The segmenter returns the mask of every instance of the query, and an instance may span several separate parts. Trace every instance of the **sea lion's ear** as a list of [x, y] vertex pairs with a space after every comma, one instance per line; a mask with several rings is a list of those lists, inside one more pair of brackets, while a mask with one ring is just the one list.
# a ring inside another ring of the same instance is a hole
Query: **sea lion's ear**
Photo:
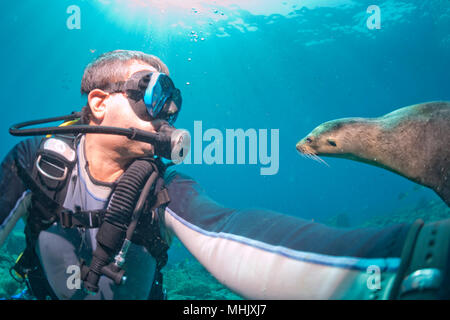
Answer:
[[335, 141], [331, 139], [327, 139], [328, 144], [332, 146], [336, 147], [336, 142]]

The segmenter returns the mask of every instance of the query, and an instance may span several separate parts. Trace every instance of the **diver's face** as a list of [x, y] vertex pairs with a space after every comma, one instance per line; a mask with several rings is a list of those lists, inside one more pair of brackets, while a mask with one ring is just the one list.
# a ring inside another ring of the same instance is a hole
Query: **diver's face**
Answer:
[[[91, 100], [91, 92], [89, 95], [89, 103], [93, 116], [92, 125], [109, 126], [127, 128], [133, 127], [150, 132], [156, 132], [162, 123], [161, 120], [144, 121], [137, 116], [133, 110], [127, 98], [125, 93], [116, 93], [110, 94], [97, 89], [92, 91], [99, 91], [98, 93], [93, 92], [92, 101]], [[154, 147], [150, 144], [137, 141], [131, 140], [126, 137], [115, 135], [95, 135], [90, 139], [101, 139], [100, 143], [105, 147], [113, 149], [119, 152], [122, 157], [127, 158], [133, 158], [150, 155], [154, 155]], [[157, 70], [151, 66], [138, 62], [133, 62], [129, 68], [128, 77], [137, 72], [142, 71], [156, 72]]]

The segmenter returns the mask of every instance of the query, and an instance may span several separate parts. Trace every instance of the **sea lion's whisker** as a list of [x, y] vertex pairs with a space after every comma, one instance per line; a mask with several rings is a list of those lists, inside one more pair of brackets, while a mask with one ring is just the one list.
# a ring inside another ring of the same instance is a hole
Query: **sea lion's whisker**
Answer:
[[299, 150], [299, 154], [304, 158], [309, 158], [309, 153], [305, 150], [303, 148], [300, 152]]
[[318, 156], [312, 151], [306, 150], [301, 150], [303, 151], [299, 153], [304, 157], [310, 159], [314, 161], [316, 161], [325, 165], [328, 167], [330, 167], [327, 162], [326, 162], [321, 158]]
[[316, 161], [325, 165], [328, 167], [330, 167], [325, 161], [314, 153], [308, 153], [307, 156], [312, 160]]
[[316, 155], [314, 155], [313, 158], [313, 160], [318, 161], [316, 162], [322, 163], [328, 167], [330, 167], [326, 161]]

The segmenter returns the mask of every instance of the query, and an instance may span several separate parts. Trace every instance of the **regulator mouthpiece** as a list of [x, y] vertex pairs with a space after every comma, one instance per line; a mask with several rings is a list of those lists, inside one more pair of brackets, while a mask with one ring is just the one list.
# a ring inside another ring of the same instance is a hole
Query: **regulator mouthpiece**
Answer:
[[175, 128], [169, 125], [163, 125], [158, 132], [159, 133], [169, 138], [167, 141], [165, 146], [162, 144], [155, 144], [155, 153], [160, 155], [170, 160], [176, 164], [181, 163], [190, 151], [191, 139], [189, 132], [185, 130]]

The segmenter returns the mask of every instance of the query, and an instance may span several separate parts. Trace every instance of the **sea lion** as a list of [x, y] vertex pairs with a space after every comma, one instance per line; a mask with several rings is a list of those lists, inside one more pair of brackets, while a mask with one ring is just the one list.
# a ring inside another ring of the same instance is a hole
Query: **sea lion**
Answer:
[[302, 154], [319, 160], [318, 156], [339, 157], [358, 161], [384, 168], [432, 189], [450, 206], [450, 102], [429, 102], [401, 108], [378, 118], [346, 118], [329, 121], [320, 125], [304, 138], [297, 143], [296, 148]]

